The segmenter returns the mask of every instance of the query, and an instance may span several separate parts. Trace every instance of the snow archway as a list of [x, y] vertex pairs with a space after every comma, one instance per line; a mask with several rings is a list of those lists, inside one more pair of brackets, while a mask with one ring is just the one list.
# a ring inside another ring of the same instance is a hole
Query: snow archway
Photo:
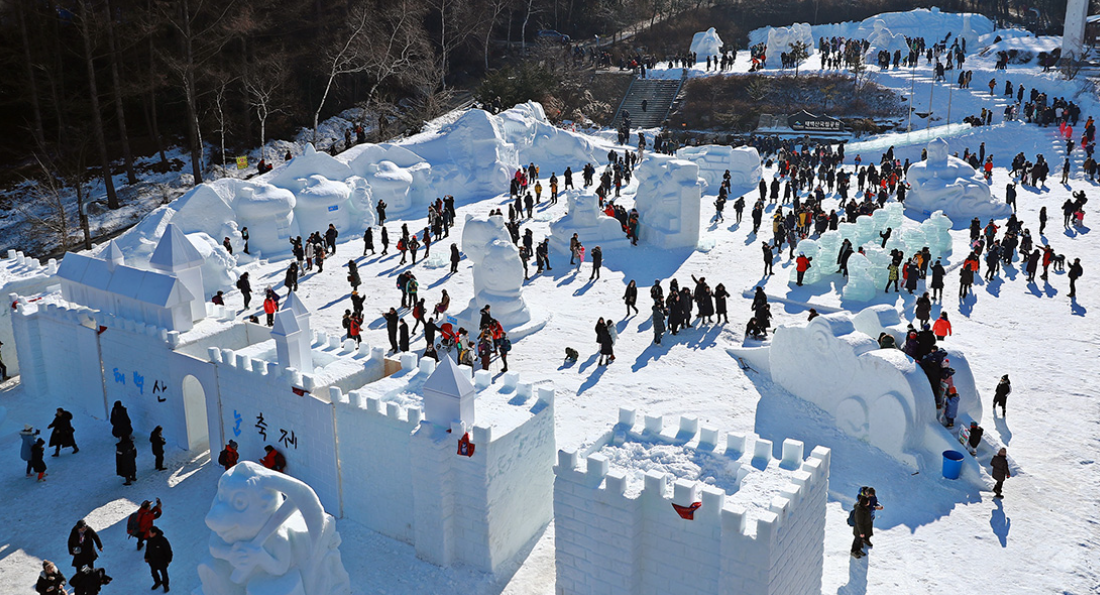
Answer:
[[181, 391], [184, 408], [188, 450], [194, 451], [207, 447], [209, 443], [207, 423], [206, 393], [200, 381], [194, 375], [186, 375], [182, 382]]

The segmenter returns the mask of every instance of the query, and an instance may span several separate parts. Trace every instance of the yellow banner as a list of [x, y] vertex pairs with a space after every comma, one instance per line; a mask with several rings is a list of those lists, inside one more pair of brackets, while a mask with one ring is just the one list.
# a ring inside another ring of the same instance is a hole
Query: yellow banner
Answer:
[[248, 166], [248, 156], [239, 156], [236, 158], [236, 162], [238, 170], [245, 170]]

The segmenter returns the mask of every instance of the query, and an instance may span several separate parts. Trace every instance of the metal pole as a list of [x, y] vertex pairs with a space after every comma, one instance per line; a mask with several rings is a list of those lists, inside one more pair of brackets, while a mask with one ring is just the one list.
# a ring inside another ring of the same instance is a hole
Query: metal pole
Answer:
[[952, 94], [953, 88], [948, 84], [949, 94], [949, 99], [947, 111], [947, 124], [950, 124], [951, 106]]
[[933, 80], [930, 84], [930, 94], [928, 111], [929, 113], [928, 120], [928, 124], [927, 128], [932, 128], [932, 123], [933, 101], [935, 83], [934, 74], [933, 75]]

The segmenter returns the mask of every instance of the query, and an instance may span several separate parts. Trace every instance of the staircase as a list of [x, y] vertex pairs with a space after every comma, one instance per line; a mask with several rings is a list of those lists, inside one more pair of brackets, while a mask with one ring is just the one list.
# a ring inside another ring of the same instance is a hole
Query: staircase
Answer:
[[[684, 78], [675, 79], [633, 79], [620, 104], [611, 124], [613, 129], [618, 129], [626, 112], [630, 113], [631, 125], [632, 129], [659, 127], [667, 117], [683, 86]], [[645, 112], [642, 108], [643, 100], [647, 103]]]

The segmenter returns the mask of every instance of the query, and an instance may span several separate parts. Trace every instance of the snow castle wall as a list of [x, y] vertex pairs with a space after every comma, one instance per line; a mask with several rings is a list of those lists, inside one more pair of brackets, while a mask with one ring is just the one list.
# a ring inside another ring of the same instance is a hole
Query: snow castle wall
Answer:
[[[831, 450], [818, 446], [803, 460], [803, 443], [786, 439], [781, 460], [772, 459], [772, 442], [754, 437], [730, 434], [721, 442], [716, 428], [699, 427], [695, 418], [670, 419], [644, 416], [644, 426], [633, 428], [639, 416], [632, 409], [620, 409], [620, 422], [604, 440], [617, 440], [622, 433], [670, 443], [688, 441], [684, 448], [728, 459], [727, 467], [758, 474], [789, 474], [791, 480], [778, 486], [778, 493], [767, 502], [755, 503], [760, 509], [750, 516], [744, 505], [730, 500], [737, 493], [655, 471], [646, 472], [641, 490], [628, 489], [628, 470], [611, 467], [607, 457], [594, 451], [587, 455], [559, 450], [554, 492], [557, 592], [564, 594], [667, 594], [736, 593], [750, 595], [821, 592], [825, 518]], [[687, 506], [701, 502], [692, 520], [681, 518], [672, 505]], [[755, 465], [765, 465], [763, 472], [751, 469]]]
[[[9, 250], [5, 258], [0, 261], [0, 295], [8, 296], [14, 293], [30, 296], [47, 291], [47, 288], [56, 283], [57, 262], [52, 258], [47, 265], [42, 265], [38, 259], [26, 256], [21, 251]], [[13, 310], [10, 306], [11, 299], [7, 307], [0, 308], [0, 343], [4, 344], [2, 355], [9, 376], [20, 375], [20, 367], [12, 321]]]

